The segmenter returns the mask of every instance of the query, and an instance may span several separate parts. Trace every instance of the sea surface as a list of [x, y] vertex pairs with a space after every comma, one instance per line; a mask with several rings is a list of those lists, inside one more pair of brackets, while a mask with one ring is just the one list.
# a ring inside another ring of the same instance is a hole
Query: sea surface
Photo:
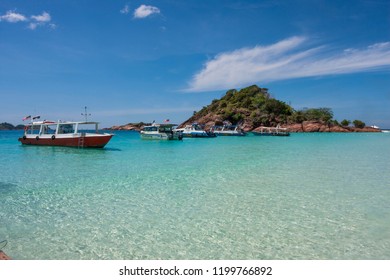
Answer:
[[141, 140], [137, 132], [119, 131], [104, 149], [84, 149], [57, 147], [22, 146], [17, 140], [21, 131], [0, 131], [0, 240], [9, 240], [4, 251], [13, 259], [101, 260], [198, 259], [212, 260], [223, 259], [268, 259], [283, 260], [306, 259], [390, 259], [390, 133], [297, 133], [287, 137], [266, 137], [250, 135], [246, 137], [220, 137], [209, 139], [185, 139], [181, 141], [155, 141]]

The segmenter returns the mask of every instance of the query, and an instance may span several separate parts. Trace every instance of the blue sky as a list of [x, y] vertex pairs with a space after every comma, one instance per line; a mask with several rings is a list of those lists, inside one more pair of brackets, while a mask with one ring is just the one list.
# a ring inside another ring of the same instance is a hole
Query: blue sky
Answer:
[[1, 0], [0, 5], [0, 122], [21, 123], [24, 115], [35, 114], [47, 119], [79, 120], [86, 105], [93, 119], [107, 126], [143, 121], [162, 121], [168, 118], [173, 122], [180, 123], [216, 98], [221, 98], [227, 89], [244, 87], [254, 84], [267, 88], [274, 97], [292, 105], [295, 109], [329, 107], [333, 109], [335, 119], [363, 120], [367, 124], [390, 128], [390, 4], [389, 0], [323, 1], [310, 0], [290, 1], [238, 1], [162, 0], [158, 1], [60, 0], [55, 1]]

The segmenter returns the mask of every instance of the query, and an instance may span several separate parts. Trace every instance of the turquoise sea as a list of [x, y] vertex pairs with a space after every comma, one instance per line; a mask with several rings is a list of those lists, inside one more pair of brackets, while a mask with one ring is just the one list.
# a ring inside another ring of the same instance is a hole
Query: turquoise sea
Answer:
[[54, 147], [21, 146], [17, 139], [21, 131], [0, 131], [0, 241], [7, 238], [8, 244], [4, 251], [14, 259], [73, 259], [108, 259], [112, 260], [129, 259], [277, 259], [390, 259], [390, 133], [333, 133], [293, 134], [289, 137], [219, 137], [211, 139], [188, 139], [166, 142], [141, 140], [137, 132], [117, 132], [105, 149], [85, 149]]

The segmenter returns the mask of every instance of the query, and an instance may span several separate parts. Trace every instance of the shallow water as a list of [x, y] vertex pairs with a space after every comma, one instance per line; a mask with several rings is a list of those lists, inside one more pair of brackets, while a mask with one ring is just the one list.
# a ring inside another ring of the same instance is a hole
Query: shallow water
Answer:
[[14, 259], [267, 259], [390, 259], [390, 134], [384, 133], [339, 134], [335, 133], [293, 134], [289, 137], [219, 137], [211, 139], [185, 139], [181, 141], [153, 141], [141, 140], [137, 132], [117, 132], [105, 149], [84, 149], [53, 147], [22, 146], [17, 141], [20, 132], [0, 131], [0, 240], [7, 239], [8, 244], [4, 251]]

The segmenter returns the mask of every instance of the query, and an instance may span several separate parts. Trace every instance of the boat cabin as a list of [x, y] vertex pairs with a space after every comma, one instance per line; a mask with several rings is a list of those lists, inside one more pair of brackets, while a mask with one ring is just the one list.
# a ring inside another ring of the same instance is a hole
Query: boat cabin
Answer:
[[42, 121], [38, 122], [34, 122], [25, 126], [25, 135], [43, 135], [48, 134], [52, 135], [65, 134], [76, 134], [81, 133], [92, 132], [98, 133], [98, 122], [62, 122]]

